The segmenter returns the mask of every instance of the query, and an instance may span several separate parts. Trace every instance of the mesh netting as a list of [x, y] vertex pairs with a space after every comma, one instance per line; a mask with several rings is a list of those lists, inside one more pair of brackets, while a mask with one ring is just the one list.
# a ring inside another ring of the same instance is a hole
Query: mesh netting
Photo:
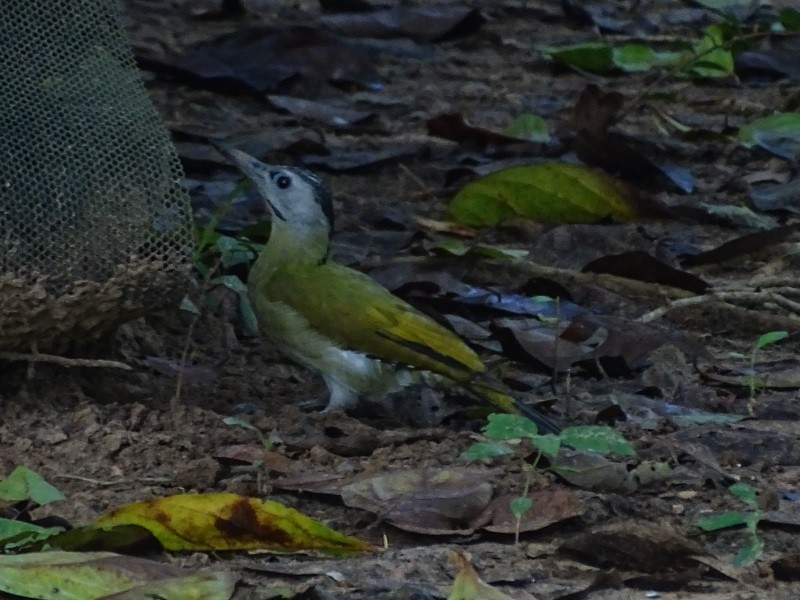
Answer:
[[40, 349], [82, 338], [179, 298], [185, 285], [192, 243], [189, 202], [180, 185], [181, 167], [167, 133], [141, 81], [122, 25], [118, 0], [3, 0], [0, 12], [0, 284], [0, 350], [22, 349], [36, 341]]

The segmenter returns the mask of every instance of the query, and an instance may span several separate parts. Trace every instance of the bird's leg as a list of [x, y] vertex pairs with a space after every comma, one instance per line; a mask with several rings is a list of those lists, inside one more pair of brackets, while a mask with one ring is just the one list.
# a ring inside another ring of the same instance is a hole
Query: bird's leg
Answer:
[[322, 376], [329, 391], [329, 399], [326, 407], [322, 412], [345, 412], [349, 409], [354, 408], [358, 403], [358, 394], [350, 388], [345, 386], [335, 379], [329, 376]]

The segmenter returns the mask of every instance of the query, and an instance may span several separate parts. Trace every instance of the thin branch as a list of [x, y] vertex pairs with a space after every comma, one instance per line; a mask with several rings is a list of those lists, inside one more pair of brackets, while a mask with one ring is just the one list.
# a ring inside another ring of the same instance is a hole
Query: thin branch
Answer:
[[705, 57], [718, 50], [728, 50], [737, 43], [771, 36], [775, 34], [770, 31], [761, 31], [737, 36], [719, 45], [715, 45], [699, 53], [693, 55], [685, 60], [680, 61], [671, 68], [665, 71], [654, 80], [642, 88], [634, 97], [627, 101], [625, 106], [617, 113], [616, 120], [619, 121], [639, 104], [644, 97], [651, 93], [669, 78], [675, 76], [687, 68], [699, 62]]
[[132, 370], [131, 366], [125, 363], [117, 361], [105, 359], [93, 359], [71, 358], [58, 355], [35, 353], [0, 352], [0, 360], [11, 361], [20, 361], [32, 363], [38, 363], [36, 362], [55, 364], [68, 368], [77, 367], [110, 368], [122, 369], [128, 371]]

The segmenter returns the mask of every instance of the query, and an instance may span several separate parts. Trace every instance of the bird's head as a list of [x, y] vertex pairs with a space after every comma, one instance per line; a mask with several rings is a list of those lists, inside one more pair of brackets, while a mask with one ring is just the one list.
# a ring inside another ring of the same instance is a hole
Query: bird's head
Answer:
[[246, 153], [219, 142], [214, 141], [213, 146], [235, 164], [237, 168], [252, 181], [271, 213], [274, 226], [287, 227], [294, 230], [302, 237], [322, 234], [329, 238], [333, 228], [334, 220], [332, 198], [330, 190], [323, 180], [310, 171], [300, 168], [282, 165], [264, 164]]

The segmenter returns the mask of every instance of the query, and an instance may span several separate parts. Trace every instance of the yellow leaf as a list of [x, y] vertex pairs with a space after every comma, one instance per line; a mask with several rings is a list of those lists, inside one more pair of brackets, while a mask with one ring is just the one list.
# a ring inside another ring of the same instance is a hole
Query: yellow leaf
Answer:
[[478, 575], [466, 554], [453, 552], [450, 557], [452, 563], [458, 567], [459, 571], [454, 581], [449, 595], [447, 600], [513, 600], [515, 599], [483, 581]]
[[91, 552], [87, 553], [51, 551], [13, 556], [0, 556], [0, 591], [18, 596], [48, 600], [90, 600], [101, 599], [130, 600], [146, 598], [159, 598], [165, 600], [227, 600], [232, 595], [236, 580], [231, 573], [223, 571], [206, 571], [202, 573], [191, 573], [172, 565], [106, 552]]
[[97, 529], [106, 529], [126, 525], [137, 525], [150, 531], [166, 550], [179, 551], [253, 550], [267, 550], [281, 553], [314, 550], [336, 555], [353, 553], [373, 549], [367, 542], [337, 532], [295, 510], [276, 502], [230, 493], [208, 493], [204, 494], [184, 494], [146, 500], [123, 506], [95, 520], [89, 527]]
[[540, 222], [557, 223], [593, 222], [608, 218], [618, 221], [628, 221], [638, 216], [639, 212], [635, 203], [621, 183], [605, 173], [584, 166], [558, 162], [547, 162], [531, 166], [512, 167], [491, 173], [464, 186], [452, 200], [449, 208], [452, 215], [458, 221], [472, 226], [495, 225], [514, 217], [523, 216]]

